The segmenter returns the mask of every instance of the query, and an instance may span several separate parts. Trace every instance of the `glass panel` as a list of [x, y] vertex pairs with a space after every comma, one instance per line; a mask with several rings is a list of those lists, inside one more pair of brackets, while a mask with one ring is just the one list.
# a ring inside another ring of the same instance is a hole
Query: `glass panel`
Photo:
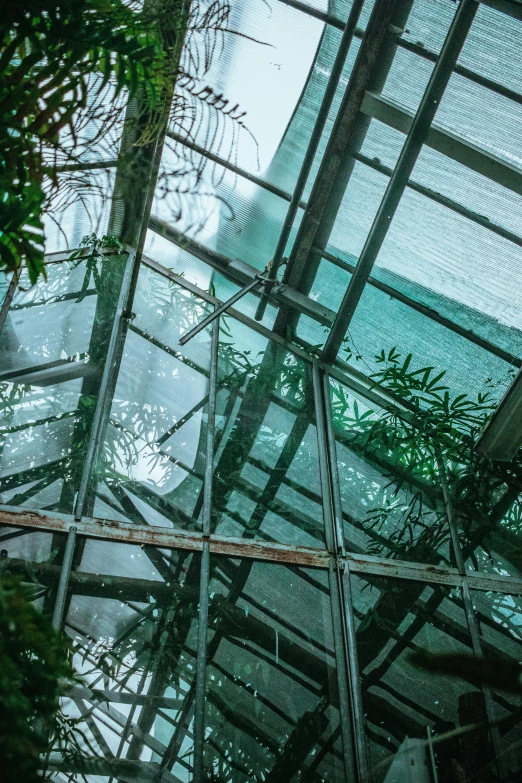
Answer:
[[[472, 778], [478, 772], [477, 761], [481, 763], [484, 756], [491, 762], [492, 752], [486, 729], [480, 733], [481, 758], [476, 753], [476, 746], [465, 735], [442, 737], [460, 726], [487, 720], [483, 693], [465, 681], [424, 670], [413, 665], [410, 656], [415, 651], [424, 650], [433, 654], [456, 653], [471, 654], [471, 645], [463, 605], [457, 589], [378, 577], [351, 576], [357, 643], [372, 783], [406, 779], [405, 772], [400, 776], [402, 760], [397, 752], [407, 738], [426, 740], [428, 726], [432, 734], [439, 735], [434, 750], [439, 783], [451, 783]], [[478, 778], [490, 782], [492, 777]]]
[[71, 595], [65, 628], [72, 640], [74, 652], [73, 663], [82, 680], [65, 699], [64, 710], [71, 716], [79, 719], [78, 728], [84, 733], [85, 754], [160, 762], [181, 781], [190, 781], [193, 762], [193, 712], [200, 558], [197, 554], [88, 539], [80, 544], [81, 557], [71, 577]]
[[[179, 150], [164, 149], [162, 160], [163, 169], [153, 205], [153, 216], [175, 226], [176, 230], [181, 231], [209, 249], [234, 259], [238, 258], [259, 269], [263, 269], [272, 258], [288, 208], [288, 201], [281, 197], [217, 164], [207, 165], [202, 157], [192, 152], [193, 164], [200, 173], [186, 176], [184, 190], [164, 188], [163, 181], [169, 182], [179, 164]], [[297, 228], [299, 220], [298, 216], [295, 227]]]
[[179, 337], [202, 319], [208, 312], [207, 304], [145, 266], [141, 268], [134, 306], [135, 318], [130, 326], [112, 404], [103, 457], [98, 467], [98, 483], [94, 508], [94, 516], [131, 520], [136, 522], [189, 529], [197, 528], [202, 502], [202, 491], [205, 461], [209, 366], [210, 362], [210, 331], [204, 330], [181, 349], [178, 343]]
[[57, 263], [48, 267], [49, 281], [40, 280], [32, 289], [18, 291], [0, 337], [0, 359], [3, 372], [0, 378], [0, 493], [4, 503], [70, 512], [81, 477], [84, 452], [96, 404], [98, 390], [111, 333], [126, 257], [106, 255], [101, 262]]
[[308, 546], [324, 546], [324, 532], [312, 385], [310, 365], [297, 358], [275, 342], [269, 341], [231, 318], [225, 317], [220, 333], [218, 381], [216, 450], [213, 489], [213, 528], [217, 534], [255, 538]]
[[[258, 0], [247, 4], [234, 0], [230, 5], [230, 15], [225, 26], [238, 34], [222, 36], [219, 57], [217, 50], [206, 73], [198, 74], [216, 95], [223, 96], [229, 103], [221, 112], [211, 109], [212, 103], [194, 99], [194, 85], [189, 83], [185, 90], [183, 78], [178, 88], [181, 97], [194, 107], [193, 118], [188, 110], [174, 128], [182, 135], [186, 133], [200, 145], [225, 158], [231, 158], [238, 165], [255, 173], [266, 169], [278, 147], [300, 98], [316, 56], [324, 26], [319, 20], [279, 2], [268, 5]], [[189, 36], [188, 52], [200, 48], [200, 41]], [[199, 50], [200, 71], [207, 64]], [[332, 62], [335, 52], [330, 49], [328, 62]], [[191, 74], [196, 69], [192, 63]]]
[[[404, 357], [412, 353], [412, 368], [433, 367], [435, 372], [445, 372], [443, 382], [454, 396], [465, 394], [474, 397], [479, 393], [489, 393], [493, 400], [500, 400], [513, 380], [515, 369], [511, 364], [453, 331], [374, 286], [366, 284], [338, 356], [369, 376], [380, 369], [378, 358], [384, 349], [386, 356], [392, 348]], [[490, 338], [503, 335], [501, 329], [488, 334], [490, 323], [499, 323], [474, 311], [458, 306], [441, 296], [432, 296], [432, 304], [437, 312], [454, 310], [447, 313], [456, 323]], [[346, 287], [351, 276], [348, 271], [335, 267], [330, 261], [322, 260], [311, 292], [318, 301], [329, 306], [335, 284], [344, 278]], [[315, 332], [323, 343], [327, 332], [317, 325]], [[307, 337], [305, 329], [300, 326], [298, 336]], [[392, 274], [386, 274], [387, 282], [394, 282]], [[408, 293], [416, 294], [419, 288]], [[515, 332], [506, 328], [504, 332]]]
[[66, 540], [66, 536], [24, 527], [20, 528], [4, 525], [0, 525], [0, 572], [19, 576], [28, 588], [34, 605], [48, 615], [52, 615], [57, 586], [59, 581]]
[[236, 783], [258, 780], [274, 783], [310, 780], [340, 782], [344, 779], [331, 614], [326, 572], [250, 561], [235, 561], [211, 556], [206, 726], [207, 732], [204, 755], [205, 770], [209, 780]]
[[431, 450], [419, 448], [419, 442], [409, 438], [406, 428], [402, 428], [393, 416], [364, 400], [336, 381], [331, 380], [331, 398], [346, 548], [350, 551], [424, 563], [451, 563], [450, 538], [445, 513], [438, 500], [437, 467]]
[[[476, 310], [508, 327], [522, 328], [521, 309], [512, 293], [521, 289], [520, 268], [521, 248], [487, 229], [409, 189], [406, 189], [377, 258], [376, 267], [395, 274], [399, 282], [404, 279], [428, 289], [465, 307]], [[358, 258], [388, 182], [388, 177], [358, 164], [355, 168], [331, 237], [331, 246]], [[493, 268], [491, 257], [498, 259]]]
[[491, 678], [490, 685], [496, 685], [492, 693], [493, 719], [501, 721], [498, 725], [498, 731], [500, 738], [500, 750], [504, 773], [501, 780], [517, 781], [522, 771], [522, 697], [518, 684], [513, 682], [513, 675], [519, 669], [520, 653], [520, 644], [522, 640], [522, 597], [518, 595], [510, 595], [476, 590], [472, 595], [478, 618], [484, 655], [490, 661], [485, 673]]
[[472, 27], [464, 45], [459, 61], [463, 65], [520, 93], [520, 70], [519, 51], [520, 21], [507, 14], [493, 9], [481, 3], [477, 11]]
[[455, 483], [460, 492], [456, 495], [458, 512], [457, 518], [460, 524], [462, 548], [467, 561], [467, 567], [491, 573], [520, 577], [522, 573], [522, 495], [516, 482], [507, 485], [502, 479], [502, 463], [486, 463], [481, 465], [474, 475], [464, 480]]

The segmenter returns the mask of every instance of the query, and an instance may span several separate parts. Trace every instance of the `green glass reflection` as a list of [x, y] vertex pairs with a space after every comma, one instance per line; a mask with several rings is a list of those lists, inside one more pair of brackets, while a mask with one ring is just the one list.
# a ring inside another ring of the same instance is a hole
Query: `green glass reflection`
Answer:
[[228, 783], [245, 783], [256, 780], [271, 783], [306, 781], [344, 781], [342, 749], [330, 603], [326, 572], [251, 561], [237, 561], [211, 556], [211, 567], [206, 705], [206, 736], [204, 759], [206, 779]]
[[[478, 618], [484, 656], [489, 660], [492, 674], [495, 678], [499, 687], [492, 690], [492, 719], [498, 722], [496, 729], [498, 733], [502, 781], [518, 781], [522, 774], [522, 693], [517, 692], [517, 682], [513, 683], [513, 669], [518, 667], [521, 656], [522, 628], [522, 596], [480, 591], [472, 591], [473, 601]], [[499, 681], [505, 676], [505, 687], [501, 689]]]
[[112, 755], [121, 758], [159, 762], [180, 781], [191, 781], [193, 761], [193, 721], [195, 664], [198, 616], [200, 558], [197, 554], [89, 539], [84, 543], [80, 560], [71, 577], [71, 594], [65, 629], [72, 640], [74, 666], [82, 678], [82, 684], [72, 691], [63, 708], [78, 720], [78, 726], [84, 734], [87, 754]]
[[126, 259], [122, 256], [105, 256], [102, 260], [55, 263], [48, 267], [48, 281], [41, 280], [31, 289], [17, 291], [0, 337], [0, 497], [1, 502], [71, 513], [80, 482], [86, 445], [92, 422]]
[[[372, 782], [380, 783], [393, 768], [394, 757], [406, 738], [426, 739], [428, 728], [437, 741], [435, 745], [435, 761], [439, 783], [457, 783], [461, 780], [473, 779], [478, 771], [476, 751], [467, 734], [454, 736], [455, 727], [487, 721], [484, 694], [464, 680], [425, 671], [414, 666], [409, 656], [420, 649], [435, 653], [472, 653], [467, 622], [459, 590], [441, 586], [432, 586], [411, 581], [376, 577], [361, 578], [352, 574], [351, 580], [364, 713]], [[487, 727], [478, 732], [482, 753], [479, 763], [494, 761]], [[479, 778], [485, 783], [496, 779], [489, 774]]]
[[215, 461], [213, 483], [213, 508], [212, 529], [218, 534], [311, 546], [324, 546], [324, 531], [311, 372], [311, 367], [274, 341], [269, 341], [231, 318], [225, 318], [220, 331]]
[[374, 404], [353, 393], [346, 387], [332, 379], [330, 388], [345, 541], [348, 550], [383, 557], [427, 563], [453, 564], [450, 548], [450, 534], [444, 507], [441, 503], [437, 464], [432, 449], [423, 448], [422, 439], [414, 440], [397, 419]]

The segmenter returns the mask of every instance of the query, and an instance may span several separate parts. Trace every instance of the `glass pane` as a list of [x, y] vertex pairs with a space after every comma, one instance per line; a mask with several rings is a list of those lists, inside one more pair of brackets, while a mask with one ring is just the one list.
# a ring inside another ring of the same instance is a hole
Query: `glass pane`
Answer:
[[113, 324], [126, 257], [111, 255], [100, 261], [63, 262], [49, 265], [47, 281], [41, 279], [35, 287], [17, 292], [0, 338], [0, 361], [3, 372], [0, 376], [0, 492], [3, 503], [71, 512], [83, 469], [84, 455]]
[[[517, 685], [512, 683], [513, 671], [519, 667], [522, 633], [522, 596], [480, 591], [476, 590], [473, 594], [473, 601], [478, 617], [484, 655], [490, 662], [491, 668], [487, 670], [498, 686], [492, 691], [493, 719], [501, 721], [497, 727], [500, 740], [500, 751], [504, 774], [502, 780], [518, 780], [522, 771], [522, 695], [517, 692]], [[500, 681], [504, 675], [504, 688]]]
[[130, 520], [134, 522], [190, 529], [197, 527], [202, 503], [202, 491], [205, 461], [209, 366], [210, 362], [210, 331], [206, 329], [181, 348], [178, 344], [179, 337], [202, 319], [208, 312], [207, 304], [145, 266], [141, 268], [134, 306], [136, 315], [127, 334], [124, 353], [113, 398], [103, 456], [98, 467], [98, 483], [94, 508], [94, 516]]
[[13, 574], [20, 577], [29, 590], [33, 602], [36, 607], [48, 615], [52, 615], [57, 587], [60, 575], [66, 540], [66, 536], [24, 527], [20, 528], [3, 525], [0, 528], [0, 572]]
[[[417, 668], [410, 660], [412, 652], [423, 650], [433, 654], [458, 653], [471, 654], [471, 647], [466, 619], [460, 595], [457, 589], [378, 577], [361, 577], [352, 575], [351, 580], [356, 628], [356, 635], [372, 782], [406, 779], [395, 776], [402, 757], [396, 753], [407, 738], [426, 740], [428, 726], [432, 735], [439, 735], [434, 750], [439, 783], [453, 783], [470, 778], [479, 771], [473, 743], [467, 741], [466, 734], [441, 738], [459, 726], [487, 721], [483, 693], [465, 681]], [[483, 753], [492, 761], [491, 748], [486, 729], [480, 737]], [[490, 777], [480, 779], [490, 781]]]
[[81, 557], [71, 577], [71, 594], [65, 629], [72, 640], [74, 652], [73, 663], [83, 681], [68, 694], [63, 710], [79, 720], [78, 727], [84, 733], [85, 754], [160, 762], [181, 781], [190, 781], [193, 762], [193, 712], [200, 558], [197, 554], [88, 539], [80, 544]]
[[297, 545], [325, 546], [311, 371], [310, 365], [297, 358], [275, 342], [268, 340], [227, 316], [221, 326], [218, 372], [217, 422], [215, 466], [213, 485], [213, 529], [218, 534], [262, 539]]
[[468, 480], [469, 486], [461, 479], [461, 491], [458, 497], [458, 519], [461, 529], [460, 533], [463, 552], [467, 560], [466, 567], [491, 573], [520, 577], [522, 573], [522, 494], [516, 483], [509, 486], [502, 481], [502, 471], [494, 468], [505, 463], [492, 463], [493, 472], [488, 472], [484, 475], [479, 472]]
[[225, 558], [211, 557], [206, 724], [207, 735], [204, 754], [205, 769], [209, 780], [236, 783], [258, 780], [274, 783], [310, 780], [338, 782], [344, 781], [342, 746], [340, 735], [339, 710], [327, 572], [249, 561], [233, 561]]
[[349, 551], [425, 563], [451, 563], [449, 530], [444, 510], [438, 502], [437, 467], [431, 450], [419, 448], [419, 442], [409, 442], [406, 433], [393, 416], [364, 400], [336, 381], [331, 381], [331, 399], [344, 527], [345, 542]]

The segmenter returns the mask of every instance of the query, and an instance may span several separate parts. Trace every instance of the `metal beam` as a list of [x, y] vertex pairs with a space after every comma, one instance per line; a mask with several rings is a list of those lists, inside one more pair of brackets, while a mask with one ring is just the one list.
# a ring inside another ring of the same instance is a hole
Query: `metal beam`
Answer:
[[60, 573], [58, 588], [55, 600], [52, 621], [53, 628], [57, 631], [61, 631], [70, 579], [74, 557], [76, 536], [77, 529], [75, 525], [70, 525], [68, 532], [66, 546]]
[[456, 12], [437, 61], [409, 131], [393, 173], [376, 215], [344, 297], [333, 327], [329, 334], [324, 347], [322, 357], [326, 361], [333, 361], [341, 345], [364, 288], [407, 184], [416, 161], [429, 132], [430, 127], [467, 36], [478, 8], [478, 3], [474, 0], [462, 0]]
[[[457, 63], [454, 69], [455, 73], [494, 92], [518, 103], [522, 104], [522, 94]], [[322, 11], [298, 0], [280, 0], [278, 1], [315, 18], [339, 30], [344, 30], [344, 21], [327, 12]], [[428, 49], [420, 43], [416, 43], [400, 38], [397, 43], [398, 47], [413, 53], [423, 59], [433, 62], [437, 60], [437, 53]], [[506, 0], [481, 0], [482, 4], [490, 6], [496, 10], [507, 13], [515, 18], [521, 18], [520, 13], [521, 3], [516, 0]], [[357, 27], [353, 36], [362, 39], [365, 31]]]
[[[354, 166], [353, 154], [360, 150], [370, 123], [369, 118], [360, 112], [365, 93], [369, 90], [382, 91], [394, 58], [398, 39], [407, 20], [413, 0], [377, 0], [375, 4], [332, 131], [310, 194], [307, 207], [295, 239], [283, 280], [284, 283], [306, 294], [310, 291], [321, 257], [314, 253], [313, 248], [325, 248], [332, 229]], [[287, 310], [280, 313], [275, 323], [274, 330], [281, 333], [295, 327], [297, 319], [294, 313]]]
[[[368, 279], [368, 284], [409, 307], [443, 326], [510, 364], [516, 367], [522, 367], [522, 359], [491, 342], [475, 332], [451, 320], [432, 308], [419, 302], [371, 275]], [[343, 260], [327, 251], [323, 251], [323, 257], [335, 265], [347, 271], [351, 274], [355, 271], [356, 265]]]
[[[260, 270], [238, 259], [232, 260], [225, 256], [200, 244], [195, 240], [188, 237], [167, 223], [151, 215], [149, 222], [149, 228], [155, 233], [165, 238], [224, 275], [233, 282], [243, 286], [252, 281], [258, 275]], [[271, 294], [274, 303], [286, 305], [304, 314], [325, 325], [330, 325], [335, 317], [335, 312], [287, 286], [285, 286]]]
[[[275, 281], [305, 189], [315, 158], [335, 97], [338, 85], [342, 76], [343, 70], [353, 39], [357, 23], [365, 0], [354, 0], [342, 35], [325, 89], [321, 103], [308, 143], [290, 202], [269, 269], [269, 279]], [[257, 308], [255, 319], [261, 321], [265, 313], [270, 286], [266, 286]]]
[[[114, 520], [90, 519], [85, 517], [76, 523], [71, 515], [33, 511], [25, 508], [0, 505], [0, 525], [67, 533], [71, 524], [76, 524], [78, 535], [112, 541], [202, 552], [204, 538], [200, 535], [183, 533], [164, 528], [120, 523]], [[522, 581], [517, 578], [483, 572], [467, 571], [463, 577], [454, 568], [349, 553], [344, 557], [339, 557], [339, 562], [348, 562], [351, 572], [371, 574], [436, 584], [460, 586], [465, 578], [471, 589], [522, 595]], [[309, 567], [328, 568], [329, 553], [325, 550], [267, 542], [224, 537], [212, 534], [209, 539], [211, 553], [232, 557], [291, 564]]]
[[[424, 141], [427, 146], [437, 151], [508, 189], [522, 196], [522, 173], [520, 168], [455, 134], [436, 125], [432, 125]], [[373, 92], [367, 92], [361, 106], [361, 111], [370, 117], [374, 118], [403, 133], [408, 134], [414, 124], [415, 118], [413, 113], [391, 100]]]

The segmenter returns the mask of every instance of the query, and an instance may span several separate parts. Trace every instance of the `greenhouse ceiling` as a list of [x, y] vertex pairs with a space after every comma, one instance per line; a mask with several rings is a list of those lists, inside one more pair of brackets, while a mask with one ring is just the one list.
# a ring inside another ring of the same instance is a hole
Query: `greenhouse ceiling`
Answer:
[[[189, 25], [167, 120], [150, 143], [139, 148], [139, 177], [123, 164], [133, 144], [128, 122], [98, 147], [85, 131], [81, 161], [71, 172], [78, 194], [46, 218], [47, 280], [5, 282], [0, 317], [0, 379], [3, 419], [0, 428], [0, 547], [10, 569], [36, 585], [36, 602], [74, 642], [75, 666], [84, 679], [68, 696], [68, 704], [90, 744], [87, 762], [54, 755], [55, 780], [262, 783], [393, 783], [406, 780], [401, 752], [414, 737], [407, 760], [427, 767], [419, 783], [514, 782], [522, 769], [520, 695], [469, 678], [449, 679], [415, 668], [410, 655], [423, 649], [517, 662], [522, 636], [522, 463], [516, 454], [522, 440], [522, 88], [522, 3], [518, 0], [222, 0], [191, 3], [198, 20]], [[122, 245], [104, 248], [82, 236], [118, 237]], [[451, 732], [476, 723], [474, 744]], [[140, 116], [139, 96], [127, 108], [127, 120]], [[216, 319], [216, 309], [236, 297]]]

